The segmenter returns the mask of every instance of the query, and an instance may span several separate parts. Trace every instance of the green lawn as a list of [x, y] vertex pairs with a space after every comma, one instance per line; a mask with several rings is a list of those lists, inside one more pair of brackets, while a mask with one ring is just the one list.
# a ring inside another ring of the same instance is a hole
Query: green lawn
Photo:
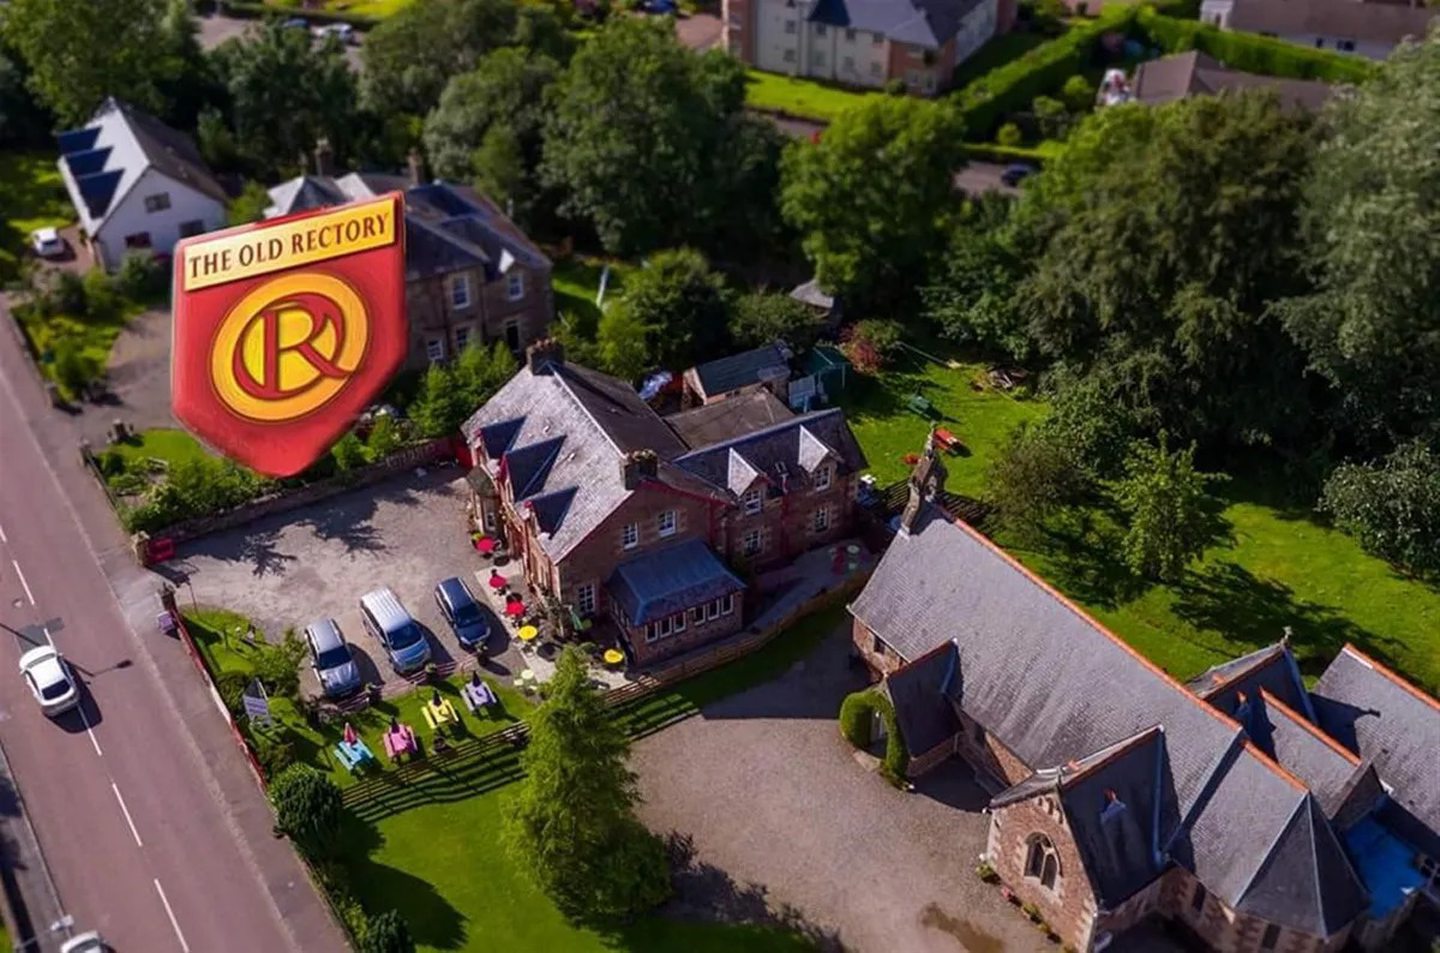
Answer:
[[62, 227], [75, 220], [75, 213], [68, 201], [57, 165], [57, 156], [49, 152], [13, 152], [0, 152], [0, 283], [12, 281], [18, 276], [20, 264], [32, 231], [44, 227]]
[[145, 461], [153, 458], [162, 460], [171, 465], [187, 460], [202, 458], [209, 455], [203, 446], [185, 431], [169, 428], [158, 428], [138, 432], [132, 440], [112, 445], [115, 451], [128, 461]]
[[552, 286], [557, 314], [574, 317], [585, 335], [592, 338], [600, 317], [600, 309], [595, 303], [602, 273], [606, 265], [610, 265], [610, 275], [606, 288], [606, 303], [623, 291], [625, 277], [639, 266], [630, 263], [610, 261], [590, 256], [574, 255], [555, 262], [552, 274]]
[[[359, 16], [380, 19], [388, 17], [411, 5], [415, 0], [325, 0], [320, 6], [327, 12], [338, 14], [353, 14]], [[295, 8], [303, 5], [296, 0], [266, 0], [273, 6]], [[303, 9], [296, 12], [303, 14]]]
[[[1188, 678], [1217, 663], [1278, 640], [1289, 625], [1304, 674], [1316, 678], [1345, 641], [1353, 642], [1435, 693], [1440, 691], [1440, 592], [1424, 583], [1400, 576], [1383, 561], [1364, 554], [1353, 539], [1325, 525], [1311, 510], [1286, 504], [1278, 477], [1227, 481], [1219, 487], [1221, 535], [1178, 585], [1162, 586], [1136, 582], [1124, 568], [1120, 555], [1120, 529], [1113, 515], [1097, 509], [1071, 514], [1049, 526], [1040, 539], [999, 539], [1014, 555], [1087, 609], [1129, 643], [1177, 677]], [[947, 456], [949, 490], [984, 497], [989, 465], [1016, 424], [1043, 416], [1044, 404], [1037, 400], [1017, 400], [990, 389], [973, 389], [982, 365], [942, 366], [911, 355], [877, 380], [859, 378], [840, 402], [880, 484], [902, 478], [909, 470], [902, 457], [921, 448], [929, 423], [907, 409], [904, 400], [918, 389], [944, 417], [943, 424], [965, 443], [969, 456]]]
[[792, 77], [750, 69], [747, 73], [746, 104], [753, 109], [783, 113], [795, 117], [822, 122], [830, 122], [844, 111], [858, 104], [867, 96], [876, 94], [827, 84], [814, 80]]

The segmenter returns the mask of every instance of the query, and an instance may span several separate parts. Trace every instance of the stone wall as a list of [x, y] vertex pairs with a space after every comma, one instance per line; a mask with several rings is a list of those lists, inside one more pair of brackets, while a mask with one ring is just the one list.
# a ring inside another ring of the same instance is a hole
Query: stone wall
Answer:
[[[1095, 897], [1058, 800], [1050, 795], [1040, 795], [999, 809], [992, 813], [988, 849], [990, 862], [1002, 880], [1022, 901], [1038, 907], [1044, 919], [1064, 942], [1078, 949], [1088, 948], [1096, 912]], [[1059, 874], [1052, 889], [1042, 885], [1039, 879], [1025, 874], [1027, 855], [1031, 841], [1038, 836], [1047, 837], [1054, 846], [1059, 860]]]

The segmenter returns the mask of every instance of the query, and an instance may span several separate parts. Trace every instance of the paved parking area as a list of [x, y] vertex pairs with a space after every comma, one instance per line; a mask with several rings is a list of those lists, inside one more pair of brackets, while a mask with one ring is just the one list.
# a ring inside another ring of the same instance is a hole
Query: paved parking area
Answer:
[[838, 731], [836, 717], [842, 697], [864, 684], [864, 676], [848, 663], [848, 627], [843, 627], [782, 677], [704, 709], [703, 713], [636, 743], [632, 760], [646, 801], [640, 816], [654, 831], [688, 836], [695, 854], [691, 869], [681, 878], [677, 914], [781, 923], [809, 934], [822, 948], [917, 953], [1018, 953], [1055, 949], [993, 888], [981, 884], [972, 871], [984, 846], [989, 818], [978, 812], [988, 800], [961, 762], [952, 761], [926, 777], [918, 793], [901, 793], [862, 765]]
[[[272, 641], [281, 637], [285, 629], [327, 616], [335, 618], [357, 651], [367, 681], [394, 681], [395, 677], [376, 642], [361, 627], [358, 606], [359, 597], [374, 587], [389, 585], [412, 614], [430, 633], [437, 663], [462, 653], [432, 599], [435, 583], [449, 576], [461, 576], [475, 590], [475, 573], [483, 564], [470, 545], [464, 522], [465, 482], [461, 470], [451, 465], [428, 471], [423, 477], [409, 471], [388, 480], [325, 500], [314, 506], [258, 520], [243, 527], [187, 543], [167, 568], [190, 575], [178, 594], [182, 605], [192, 597], [201, 604], [231, 609], [252, 618]], [[492, 637], [488, 645], [494, 670], [515, 653], [500, 622], [492, 619]]]

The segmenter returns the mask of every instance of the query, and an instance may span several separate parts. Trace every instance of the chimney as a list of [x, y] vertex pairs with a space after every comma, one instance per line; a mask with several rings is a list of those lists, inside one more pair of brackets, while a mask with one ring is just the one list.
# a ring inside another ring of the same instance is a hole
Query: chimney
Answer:
[[936, 451], [934, 427], [932, 427], [926, 442], [923, 455], [912, 471], [909, 480], [909, 499], [901, 515], [899, 533], [909, 535], [915, 527], [915, 523], [924, 502], [936, 500], [943, 492], [947, 472]]
[[425, 184], [425, 170], [423, 158], [419, 150], [412, 148], [407, 155], [410, 182], [412, 187], [418, 187]]
[[546, 373], [550, 365], [564, 365], [564, 351], [562, 343], [558, 340], [551, 338], [542, 338], [529, 345], [526, 350], [526, 364], [532, 374]]
[[333, 175], [334, 169], [333, 161], [334, 155], [329, 139], [324, 136], [317, 140], [314, 151], [314, 161], [315, 175], [323, 177], [329, 177]]
[[658, 475], [658, 455], [652, 450], [639, 450], [625, 454], [621, 462], [623, 484], [626, 490], [635, 490], [643, 480], [648, 479], [655, 480]]

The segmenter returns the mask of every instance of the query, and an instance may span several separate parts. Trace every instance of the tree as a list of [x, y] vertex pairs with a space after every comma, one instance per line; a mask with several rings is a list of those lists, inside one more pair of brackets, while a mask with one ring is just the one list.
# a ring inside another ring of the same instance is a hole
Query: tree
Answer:
[[408, 114], [423, 117], [435, 107], [449, 79], [473, 68], [483, 55], [510, 43], [517, 27], [517, 5], [510, 0], [434, 0], [407, 5], [371, 30], [362, 49], [361, 91], [366, 108], [380, 115]]
[[1217, 479], [1217, 475], [1196, 471], [1193, 464], [1194, 444], [1182, 450], [1169, 452], [1167, 435], [1162, 431], [1157, 444], [1140, 441], [1134, 443], [1124, 466], [1125, 474], [1115, 487], [1115, 501], [1129, 520], [1122, 546], [1126, 562], [1136, 574], [1168, 582], [1177, 581], [1190, 561], [1202, 553], [1212, 535], [1211, 519], [1206, 508], [1212, 502], [1205, 487]]
[[1017, 305], [1039, 352], [1086, 375], [1101, 375], [1111, 392], [1139, 414], [1152, 433], [1164, 428], [1201, 441], [1244, 445], [1296, 441], [1311, 423], [1309, 386], [1302, 376], [1303, 357], [1269, 312], [1271, 303], [1304, 286], [1295, 255], [1297, 203], [1312, 143], [1311, 119], [1281, 106], [1272, 94], [1188, 98], [1152, 109], [1138, 104], [1106, 109], [1089, 117], [1071, 133], [1067, 147], [1026, 190], [1016, 214], [1016, 247], [1035, 264], [1017, 292]]
[[67, 337], [60, 340], [54, 347], [53, 373], [63, 395], [77, 399], [99, 375], [101, 368], [98, 360], [86, 353], [77, 339]]
[[1060, 97], [1071, 112], [1080, 113], [1088, 111], [1095, 103], [1096, 97], [1095, 89], [1085, 76], [1077, 73], [1069, 78], [1062, 87]]
[[271, 780], [269, 796], [277, 815], [277, 828], [292, 840], [301, 850], [314, 859], [322, 859], [333, 856], [339, 845], [346, 812], [340, 790], [330, 779], [307, 765], [297, 764], [287, 768]]
[[395, 421], [388, 413], [377, 417], [367, 438], [366, 445], [372, 460], [378, 462], [399, 449], [402, 441]]
[[1007, 443], [990, 468], [987, 483], [989, 501], [995, 508], [1004, 527], [1021, 534], [1030, 533], [1041, 527], [1048, 518], [1063, 507], [1076, 503], [1083, 496], [1084, 478], [1077, 462], [1054, 432], [1043, 427], [1022, 424], [1011, 434]]
[[1042, 137], [1053, 140], [1064, 139], [1069, 130], [1071, 119], [1070, 113], [1065, 103], [1048, 96], [1039, 96], [1032, 101], [1032, 112]]
[[1346, 464], [1337, 468], [1325, 483], [1319, 509], [1332, 517], [1342, 530], [1355, 537], [1366, 551], [1411, 572], [1433, 573], [1440, 569], [1440, 459], [1426, 443], [1416, 440], [1397, 449], [1378, 464]]
[[722, 276], [713, 271], [702, 254], [692, 249], [683, 248], [660, 252], [651, 257], [643, 268], [627, 278], [622, 306], [632, 320], [647, 327], [647, 352], [653, 365], [678, 370], [723, 352], [729, 341], [729, 319], [730, 295]]
[[635, 776], [627, 767], [628, 740], [589, 681], [583, 654], [571, 645], [562, 652], [546, 699], [530, 718], [530, 741], [521, 758], [526, 775], [515, 796], [503, 806], [502, 839], [514, 862], [528, 873], [566, 915], [573, 918], [618, 917], [640, 912], [661, 902], [669, 894], [668, 865], [662, 844], [633, 815], [639, 799]]
[[596, 355], [603, 369], [613, 375], [627, 381], [635, 381], [652, 365], [648, 343], [653, 331], [623, 300], [608, 308], [600, 318], [596, 334]]
[[344, 472], [356, 469], [364, 465], [367, 461], [364, 445], [353, 431], [349, 431], [331, 447], [331, 455], [338, 470]]
[[743, 347], [761, 347], [778, 339], [797, 349], [807, 348], [815, 342], [824, 325], [824, 318], [812, 308], [786, 294], [757, 291], [740, 296], [735, 302], [730, 324], [731, 335], [735, 345]]
[[39, 145], [47, 139], [54, 122], [48, 112], [36, 99], [29, 86], [29, 71], [19, 56], [3, 46], [4, 33], [0, 30], [0, 144], [12, 146], [19, 145]]
[[[610, 20], [580, 50], [548, 96], [542, 178], [563, 193], [562, 211], [588, 222], [609, 252], [630, 256], [684, 241], [711, 248], [725, 240], [756, 251], [768, 237], [761, 226], [771, 218], [778, 137], [743, 112], [745, 79], [740, 63], [719, 50], [696, 55], [679, 44], [669, 23], [628, 17]], [[740, 233], [749, 241], [733, 242]]]
[[949, 211], [954, 205], [952, 177], [959, 161], [960, 119], [951, 105], [904, 97], [872, 97], [837, 117], [817, 143], [799, 142], [789, 145], [783, 160], [781, 206], [786, 220], [801, 232], [804, 251], [814, 265], [819, 282], [828, 293], [845, 295], [848, 303], [883, 303], [891, 308], [908, 298], [932, 255], [942, 246]]
[[419, 395], [411, 408], [411, 415], [422, 436], [434, 438], [456, 434], [463, 422], [475, 408], [466, 403], [465, 396], [457, 386], [454, 375], [449, 368], [439, 363], [430, 365], [424, 377]]
[[5, 41], [19, 51], [30, 70], [29, 82], [35, 93], [66, 128], [85, 124], [108, 95], [153, 111], [163, 112], [164, 103], [159, 84], [174, 64], [166, 54], [170, 46], [164, 23], [166, 0], [87, 0], [81, 4], [68, 0], [14, 0], [4, 9], [3, 32]]
[[260, 221], [264, 219], [266, 209], [272, 204], [268, 191], [264, 185], [257, 181], [251, 180], [246, 182], [241, 193], [230, 201], [227, 208], [227, 224], [232, 225], [241, 225]]
[[360, 953], [415, 953], [416, 945], [408, 926], [397, 910], [389, 910], [373, 916], [367, 921], [360, 945]]
[[303, 164], [321, 137], [328, 139], [335, 150], [342, 154], [351, 142], [356, 105], [355, 80], [339, 44], [332, 41], [315, 47], [308, 33], [271, 22], [251, 39], [226, 41], [214, 54], [232, 102], [232, 123], [239, 150], [256, 168], [272, 174]]
[[1014, 248], [1008, 225], [1013, 200], [998, 193], [989, 193], [966, 203], [950, 235], [948, 250], [932, 270], [929, 284], [920, 289], [924, 314], [946, 339], [977, 345], [991, 353], [1023, 360], [1031, 349], [1025, 321], [1015, 305], [1015, 292], [1026, 272], [1022, 255]]
[[471, 344], [461, 351], [453, 365], [453, 373], [457, 390], [461, 393], [467, 416], [487, 401], [512, 377], [517, 368], [515, 357], [503, 341], [497, 341], [488, 349], [478, 344]]
[[1401, 45], [1373, 78], [1337, 100], [1326, 116], [1334, 131], [1318, 149], [1304, 193], [1303, 218], [1307, 257], [1319, 287], [1280, 308], [1285, 326], [1302, 346], [1311, 366], [1340, 391], [1342, 422], [1352, 431], [1382, 446], [1416, 435], [1435, 435], [1440, 426], [1440, 297], [1433, 292], [1440, 269], [1440, 248], [1433, 239], [1440, 227], [1440, 130], [1435, 123], [1417, 121], [1440, 107], [1440, 42], [1433, 38], [1423, 43]]
[[560, 69], [554, 60], [509, 47], [487, 55], [473, 71], [456, 76], [446, 86], [436, 109], [430, 113], [424, 124], [424, 142], [432, 167], [439, 177], [473, 182], [502, 205], [513, 200], [522, 219], [528, 218], [531, 204], [542, 191], [536, 170], [541, 157], [545, 91], [557, 78]]

